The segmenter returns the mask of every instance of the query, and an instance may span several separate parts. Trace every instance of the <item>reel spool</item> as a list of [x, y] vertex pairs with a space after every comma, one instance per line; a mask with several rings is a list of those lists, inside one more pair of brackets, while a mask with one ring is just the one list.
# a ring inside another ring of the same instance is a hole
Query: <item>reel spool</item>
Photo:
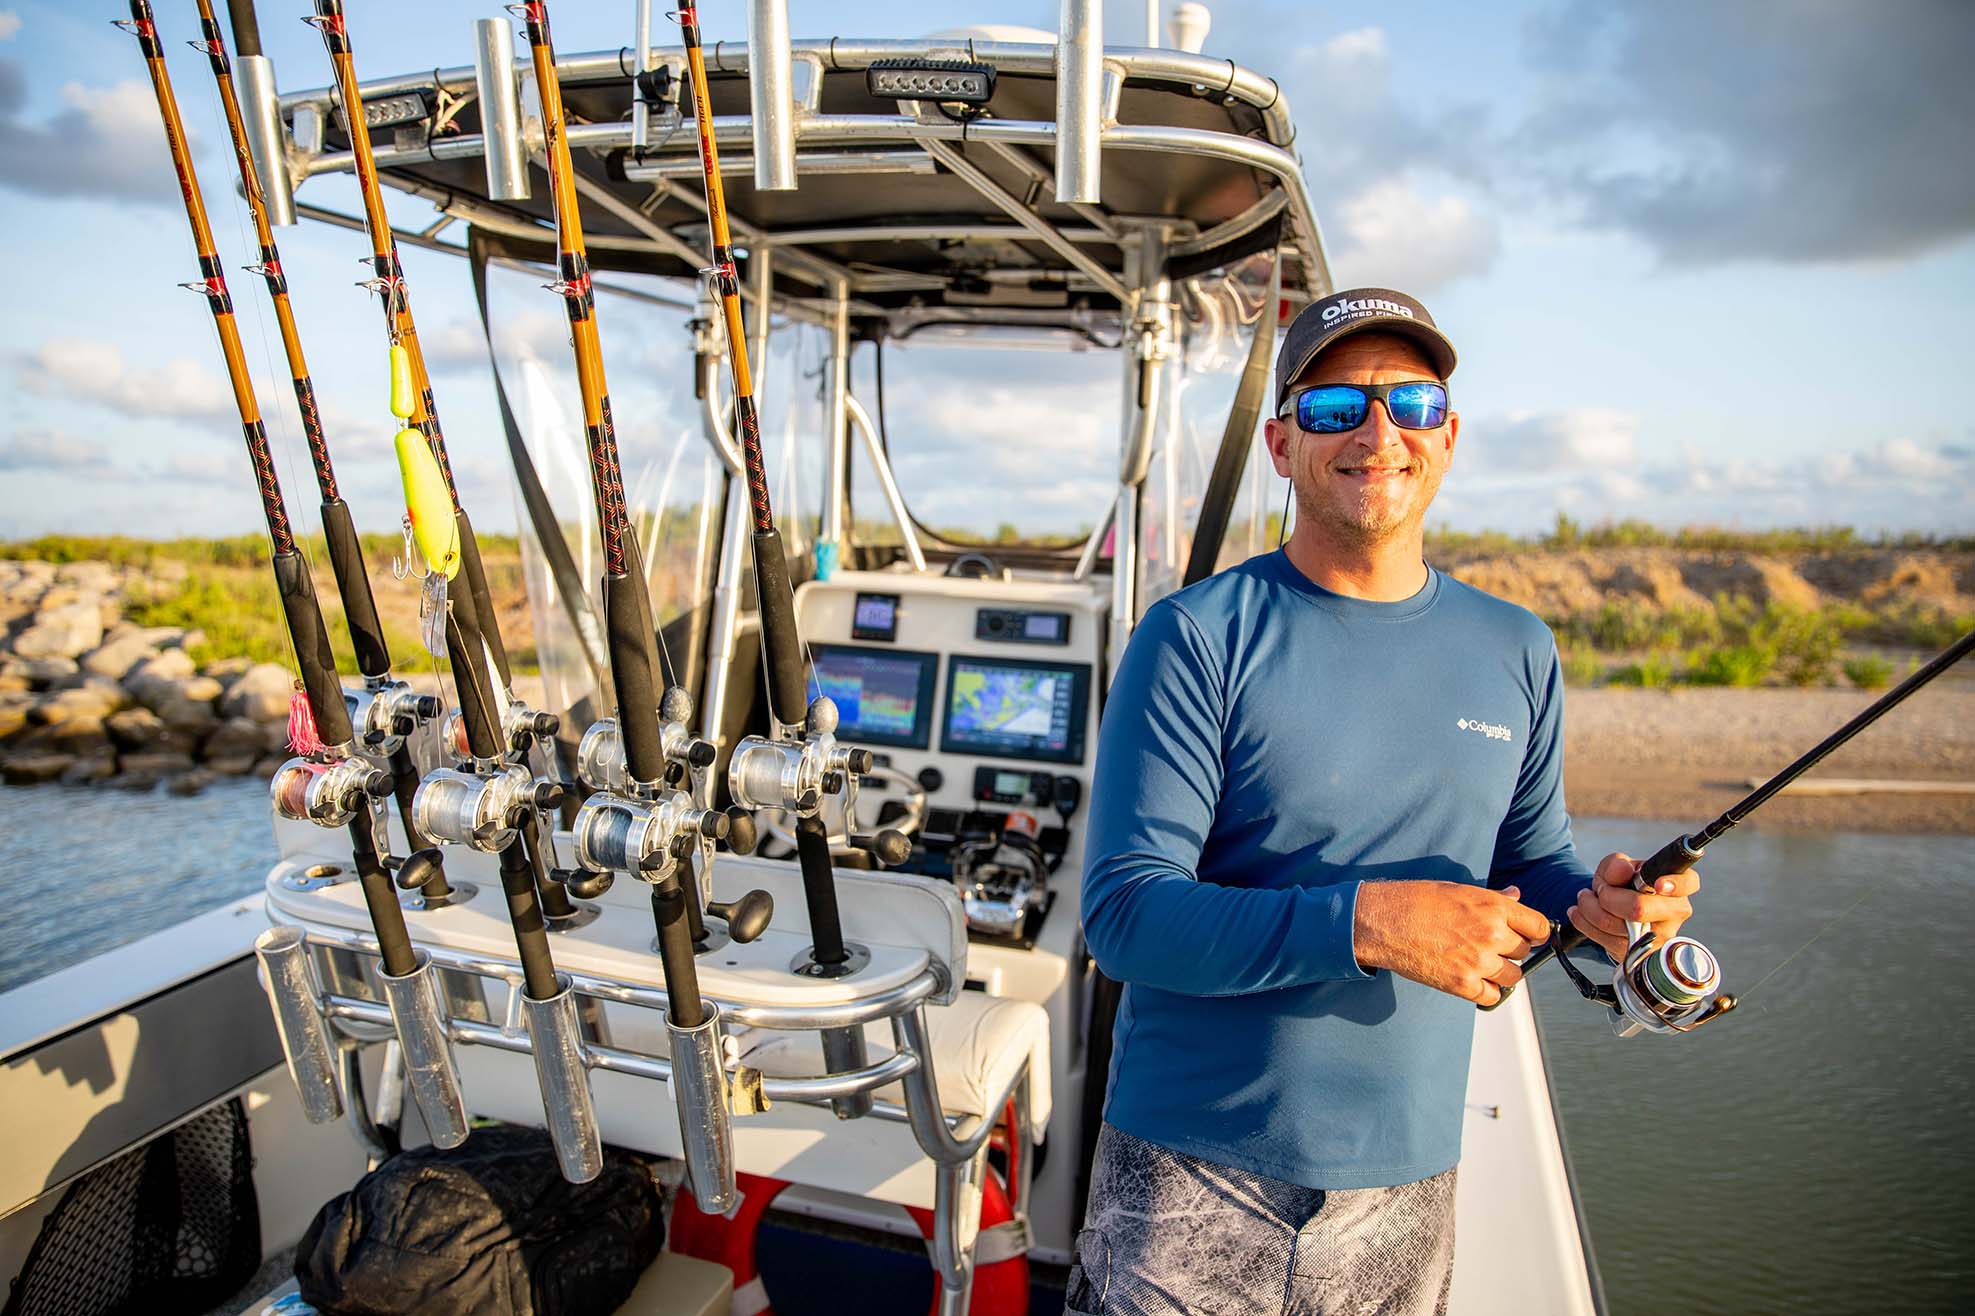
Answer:
[[1628, 922], [1629, 945], [1608, 986], [1596, 985], [1561, 952], [1561, 927], [1553, 922], [1551, 941], [1558, 946], [1557, 960], [1585, 998], [1610, 1007], [1615, 1035], [1626, 1038], [1642, 1032], [1669, 1034], [1689, 1032], [1735, 1008], [1738, 999], [1722, 991], [1719, 959], [1703, 944], [1692, 937], [1676, 936], [1662, 944], [1647, 926]]

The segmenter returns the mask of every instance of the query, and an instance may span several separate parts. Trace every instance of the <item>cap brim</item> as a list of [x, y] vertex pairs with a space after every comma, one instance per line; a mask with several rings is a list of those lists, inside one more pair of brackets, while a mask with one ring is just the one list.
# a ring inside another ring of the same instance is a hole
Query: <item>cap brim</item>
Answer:
[[1383, 332], [1406, 338], [1420, 346], [1440, 378], [1444, 381], [1451, 376], [1457, 363], [1456, 353], [1450, 341], [1434, 327], [1415, 321], [1394, 316], [1387, 318], [1366, 318], [1339, 329], [1315, 343], [1291, 369], [1283, 372], [1278, 379], [1275, 412], [1279, 415], [1290, 390], [1319, 356], [1350, 336], [1368, 332]]

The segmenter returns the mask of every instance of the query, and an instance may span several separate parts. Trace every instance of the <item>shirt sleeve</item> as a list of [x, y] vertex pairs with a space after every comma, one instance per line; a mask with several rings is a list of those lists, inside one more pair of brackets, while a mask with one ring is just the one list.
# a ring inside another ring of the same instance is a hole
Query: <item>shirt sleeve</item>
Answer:
[[1149, 610], [1131, 640], [1110, 689], [1099, 737], [1082, 890], [1085, 941], [1104, 973], [1119, 981], [1197, 996], [1237, 995], [1323, 981], [1367, 978], [1354, 955], [1355, 880], [1317, 888], [1236, 887], [1198, 880], [1197, 867], [1222, 791], [1226, 692], [1220, 666], [1200, 630], [1178, 605], [1164, 600]]
[[1530, 736], [1512, 802], [1499, 828], [1488, 885], [1498, 890], [1513, 884], [1519, 888], [1521, 902], [1569, 927], [1565, 912], [1575, 903], [1578, 893], [1591, 885], [1591, 874], [1577, 855], [1563, 798], [1563, 724], [1564, 690], [1560, 663], [1552, 641], [1538, 691]]

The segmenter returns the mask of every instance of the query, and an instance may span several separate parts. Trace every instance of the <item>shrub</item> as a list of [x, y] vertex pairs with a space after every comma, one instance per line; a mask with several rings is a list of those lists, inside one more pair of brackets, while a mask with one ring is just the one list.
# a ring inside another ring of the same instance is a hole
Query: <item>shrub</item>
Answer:
[[1747, 687], [1759, 685], [1774, 663], [1772, 651], [1752, 645], [1742, 644], [1716, 646], [1690, 654], [1684, 678], [1688, 683], [1698, 685]]
[[1656, 652], [1638, 662], [1617, 668], [1609, 676], [1610, 683], [1645, 688], [1665, 688], [1671, 685], [1675, 673], [1670, 656]]
[[1562, 673], [1566, 685], [1574, 687], [1586, 687], [1595, 685], [1603, 673], [1604, 664], [1592, 650], [1574, 646], [1560, 646], [1559, 654]]
[[1858, 688], [1872, 690], [1881, 689], [1889, 684], [1893, 671], [1893, 664], [1875, 654], [1846, 660], [1843, 664], [1844, 675]]

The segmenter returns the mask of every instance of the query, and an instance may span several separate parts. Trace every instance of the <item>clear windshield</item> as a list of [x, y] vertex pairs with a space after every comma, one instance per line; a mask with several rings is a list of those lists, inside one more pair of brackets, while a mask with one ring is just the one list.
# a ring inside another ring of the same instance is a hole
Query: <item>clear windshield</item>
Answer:
[[[627, 501], [644, 555], [655, 618], [660, 625], [701, 604], [709, 594], [720, 529], [723, 469], [704, 436], [701, 406], [694, 393], [693, 305], [676, 283], [610, 272], [597, 278], [597, 316]], [[553, 555], [546, 552], [518, 482], [516, 494], [524, 570], [549, 708], [604, 707], [600, 606], [601, 553], [573, 354], [561, 300], [543, 291], [546, 270], [497, 262], [488, 268], [488, 315], [496, 367], [573, 573], [575, 590], [560, 589]], [[812, 375], [828, 347], [821, 330], [777, 323], [757, 390], [773, 500], [791, 553], [808, 543], [817, 524], [821, 457], [819, 445], [795, 440], [820, 431], [820, 411]]]
[[[1115, 494], [1123, 413], [1121, 354], [1064, 331], [998, 329], [972, 325], [924, 329], [883, 345], [883, 430], [902, 498], [916, 522], [952, 544], [1080, 544], [1104, 517]], [[896, 542], [881, 491], [861, 450], [854, 456], [852, 495], [860, 541]], [[878, 347], [860, 343], [853, 361], [852, 390], [878, 420]]]

